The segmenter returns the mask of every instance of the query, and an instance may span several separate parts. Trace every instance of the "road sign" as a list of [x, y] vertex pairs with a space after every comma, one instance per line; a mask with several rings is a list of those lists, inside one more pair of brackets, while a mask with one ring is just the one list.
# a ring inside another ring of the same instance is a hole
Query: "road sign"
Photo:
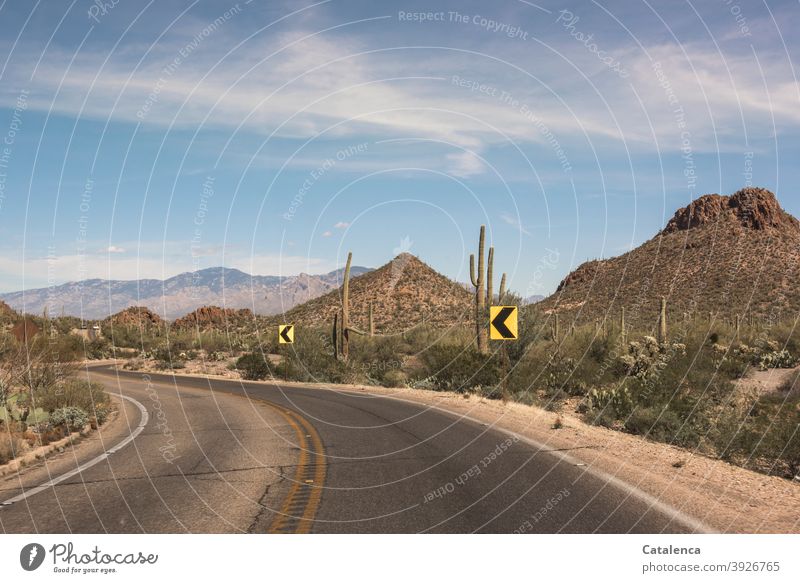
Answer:
[[518, 306], [490, 306], [490, 338], [493, 340], [518, 340]]
[[290, 324], [284, 324], [278, 326], [279, 338], [279, 344], [290, 344], [294, 343], [294, 325]]

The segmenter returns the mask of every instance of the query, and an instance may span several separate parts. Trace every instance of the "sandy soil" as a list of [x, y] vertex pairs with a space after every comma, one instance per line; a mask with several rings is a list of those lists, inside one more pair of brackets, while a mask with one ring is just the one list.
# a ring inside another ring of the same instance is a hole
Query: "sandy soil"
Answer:
[[[588, 471], [597, 470], [629, 484], [700, 522], [712, 531], [739, 533], [800, 533], [800, 482], [761, 474], [684, 449], [600, 427], [590, 426], [571, 413], [552, 413], [532, 406], [483, 399], [478, 397], [413, 389], [392, 389], [351, 385], [336, 385], [335, 389], [389, 396], [440, 408], [526, 437], [543, 445], [549, 450], [566, 452]], [[195, 361], [175, 373], [238, 379], [238, 373], [227, 369], [227, 362], [204, 362]], [[330, 385], [282, 382], [281, 385], [295, 385], [330, 390]], [[767, 381], [756, 376], [758, 382], [780, 383], [774, 375]], [[557, 417], [561, 419], [561, 428], [555, 429]], [[142, 370], [154, 370], [149, 362]]]

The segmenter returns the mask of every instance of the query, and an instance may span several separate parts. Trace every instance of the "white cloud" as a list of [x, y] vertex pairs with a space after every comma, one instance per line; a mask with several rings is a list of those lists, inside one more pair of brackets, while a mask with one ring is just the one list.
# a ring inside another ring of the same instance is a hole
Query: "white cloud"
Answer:
[[465, 152], [451, 153], [446, 154], [446, 158], [449, 167], [448, 172], [452, 175], [465, 178], [485, 172], [485, 166], [478, 156], [472, 152], [464, 151]]
[[126, 249], [122, 247], [111, 245], [106, 248], [106, 252], [109, 253], [119, 254], [126, 253]]
[[330, 237], [334, 234], [332, 232], [328, 230], [329, 231], [325, 231], [322, 233], [322, 237]]
[[506, 212], [502, 212], [500, 215], [501, 220], [507, 224], [513, 227], [521, 233], [527, 235], [531, 235], [530, 231], [525, 228], [520, 222], [518, 217]]
[[351, 223], [347, 222], [345, 222], [339, 221], [341, 222], [337, 222], [334, 226], [334, 228], [339, 229], [345, 229], [349, 227]]

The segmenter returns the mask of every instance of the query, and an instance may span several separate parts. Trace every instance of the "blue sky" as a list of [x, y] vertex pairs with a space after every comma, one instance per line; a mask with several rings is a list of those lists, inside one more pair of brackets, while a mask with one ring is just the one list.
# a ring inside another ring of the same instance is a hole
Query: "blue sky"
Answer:
[[340, 266], [351, 249], [357, 264], [378, 267], [400, 251], [410, 251], [450, 277], [465, 281], [480, 224], [486, 223], [496, 251], [496, 271], [508, 271], [512, 288], [524, 295], [550, 293], [569, 271], [587, 259], [618, 255], [654, 236], [677, 208], [704, 193], [731, 193], [749, 183], [774, 190], [785, 209], [800, 216], [797, 192], [800, 100], [795, 68], [800, 7], [797, 2], [527, 2], [511, 0], [492, 2], [132, 2], [34, 2], [5, 0], [0, 13], [0, 292], [86, 278], [166, 277], [192, 269], [223, 265], [258, 274], [322, 273]]

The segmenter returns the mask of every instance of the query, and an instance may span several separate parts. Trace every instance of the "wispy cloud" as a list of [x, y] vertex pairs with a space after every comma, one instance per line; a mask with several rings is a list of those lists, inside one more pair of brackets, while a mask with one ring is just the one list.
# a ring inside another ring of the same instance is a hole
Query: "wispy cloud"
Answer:
[[530, 231], [525, 228], [520, 221], [517, 216], [511, 214], [503, 211], [500, 215], [501, 220], [505, 223], [513, 227], [521, 233], [527, 235], [531, 235]]
[[460, 177], [465, 178], [484, 173], [485, 166], [478, 156], [472, 152], [467, 151], [463, 152], [446, 154], [446, 159], [449, 164], [448, 170], [450, 174]]

